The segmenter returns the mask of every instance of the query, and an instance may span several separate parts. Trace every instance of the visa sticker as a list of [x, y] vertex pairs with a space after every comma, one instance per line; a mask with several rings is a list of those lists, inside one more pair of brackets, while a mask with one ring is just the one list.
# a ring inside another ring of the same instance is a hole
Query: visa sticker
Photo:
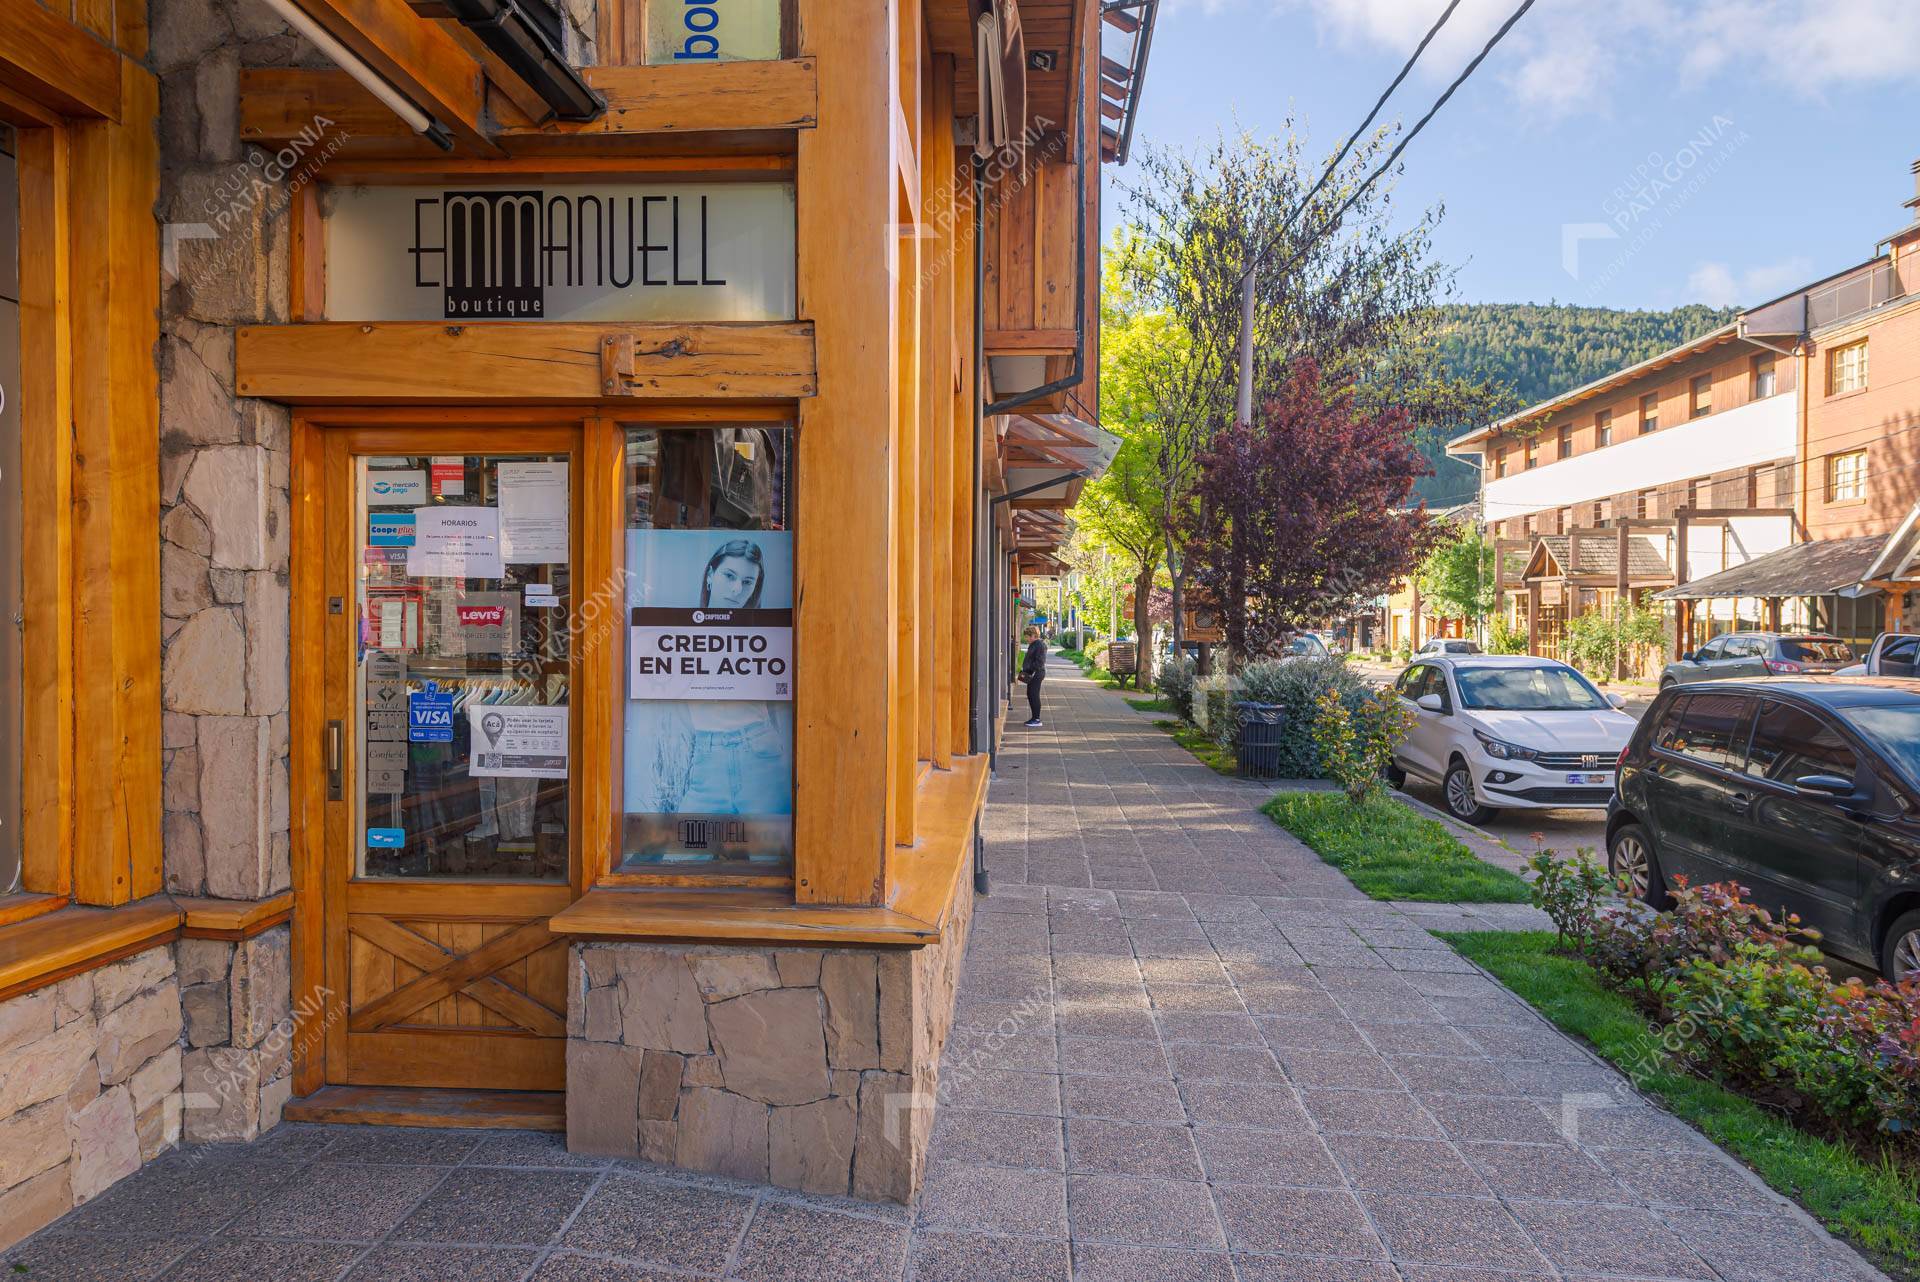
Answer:
[[367, 832], [367, 846], [371, 849], [402, 849], [406, 843], [406, 830], [402, 828], [369, 828]]
[[454, 737], [453, 716], [454, 695], [452, 691], [441, 692], [436, 683], [428, 682], [424, 691], [412, 693], [409, 697], [409, 741], [451, 743]]

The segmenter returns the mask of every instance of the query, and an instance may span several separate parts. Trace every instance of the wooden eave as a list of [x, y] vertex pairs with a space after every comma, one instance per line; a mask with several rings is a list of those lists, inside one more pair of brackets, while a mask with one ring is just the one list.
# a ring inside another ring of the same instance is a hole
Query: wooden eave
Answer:
[[[504, 97], [491, 100], [492, 139], [484, 151], [460, 144], [454, 155], [503, 155], [514, 158], [603, 156], [612, 154], [727, 155], [793, 153], [796, 130], [815, 126], [818, 102], [815, 58], [672, 66], [607, 66], [582, 69], [587, 81], [607, 99], [607, 111], [595, 121], [535, 123]], [[329, 69], [253, 68], [240, 73], [241, 138], [260, 145], [285, 144], [302, 138], [318, 116], [336, 122], [325, 137], [340, 140], [328, 161], [444, 156], [344, 72]]]
[[66, 116], [103, 118], [118, 122], [122, 113], [121, 55], [96, 35], [32, 0], [7, 0], [0, 4], [0, 86]]

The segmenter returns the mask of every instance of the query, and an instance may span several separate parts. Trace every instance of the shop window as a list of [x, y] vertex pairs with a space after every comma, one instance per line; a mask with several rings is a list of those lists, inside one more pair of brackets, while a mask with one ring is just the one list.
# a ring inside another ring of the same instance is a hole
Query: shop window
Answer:
[[1713, 381], [1711, 375], [1701, 375], [1693, 378], [1690, 384], [1690, 416], [1697, 419], [1712, 413], [1712, 395]]
[[1659, 400], [1657, 394], [1645, 394], [1639, 400], [1639, 432], [1642, 436], [1659, 430]]
[[1613, 435], [1612, 428], [1612, 412], [1608, 410], [1602, 410], [1596, 416], [1596, 445], [1603, 447], [1611, 444]]
[[22, 695], [23, 679], [20, 619], [23, 606], [21, 443], [19, 397], [21, 355], [17, 212], [13, 205], [17, 184], [12, 130], [0, 125], [0, 201], [7, 204], [0, 212], [0, 549], [0, 897], [21, 890], [22, 869], [21, 824]]
[[1859, 501], [1865, 498], [1867, 455], [1865, 449], [1829, 456], [1827, 502], [1838, 503]]
[[1833, 350], [1828, 356], [1828, 395], [1838, 395], [1865, 390], [1868, 385], [1868, 345], [1865, 339]]
[[657, 0], [646, 3], [647, 63], [657, 65], [680, 65], [745, 60], [771, 60], [783, 56], [782, 0]]
[[791, 877], [793, 846], [793, 622], [795, 578], [789, 438], [784, 427], [632, 429], [626, 438], [626, 602], [629, 612], [623, 719], [622, 781], [624, 801], [617, 869], [622, 874]]

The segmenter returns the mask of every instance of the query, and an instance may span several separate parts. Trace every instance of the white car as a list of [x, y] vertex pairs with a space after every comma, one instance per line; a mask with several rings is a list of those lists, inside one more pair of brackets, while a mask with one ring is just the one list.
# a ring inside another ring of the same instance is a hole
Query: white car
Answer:
[[1564, 663], [1528, 656], [1444, 655], [1417, 660], [1400, 675], [1395, 689], [1418, 719], [1393, 754], [1387, 779], [1398, 788], [1409, 775], [1441, 785], [1446, 809], [1463, 822], [1482, 824], [1499, 809], [1605, 808], [1614, 790], [1617, 762], [1635, 728], [1635, 718], [1619, 711], [1620, 697], [1602, 695], [1583, 675]]

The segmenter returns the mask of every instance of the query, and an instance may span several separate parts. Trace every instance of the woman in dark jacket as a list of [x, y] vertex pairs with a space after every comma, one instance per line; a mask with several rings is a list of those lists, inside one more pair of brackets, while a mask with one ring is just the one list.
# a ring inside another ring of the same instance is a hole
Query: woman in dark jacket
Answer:
[[1026, 684], [1031, 716], [1025, 725], [1030, 728], [1041, 728], [1040, 709], [1041, 689], [1045, 674], [1046, 650], [1037, 627], [1028, 627], [1024, 633], [1028, 642], [1019, 676]]

